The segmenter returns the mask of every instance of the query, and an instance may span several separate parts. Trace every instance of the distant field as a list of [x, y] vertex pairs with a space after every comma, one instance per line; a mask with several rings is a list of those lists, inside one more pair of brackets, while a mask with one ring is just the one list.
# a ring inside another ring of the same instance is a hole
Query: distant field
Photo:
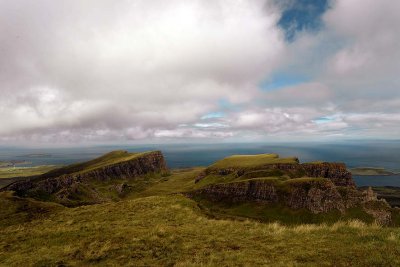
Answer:
[[42, 165], [44, 166], [28, 167], [8, 167], [0, 168], [0, 179], [6, 178], [21, 177], [25, 177], [30, 176], [39, 175], [59, 167], [60, 166], [50, 165]]
[[42, 165], [44, 166], [28, 167], [4, 167], [0, 168], [0, 188], [4, 187], [16, 181], [21, 180], [27, 177], [39, 175], [55, 169], [59, 167], [60, 166], [50, 165]]

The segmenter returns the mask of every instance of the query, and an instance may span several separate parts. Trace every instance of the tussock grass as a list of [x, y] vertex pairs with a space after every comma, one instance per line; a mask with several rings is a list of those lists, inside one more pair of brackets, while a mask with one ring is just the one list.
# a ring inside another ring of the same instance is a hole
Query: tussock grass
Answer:
[[266, 224], [249, 220], [239, 221], [211, 219], [205, 216], [195, 202], [180, 195], [148, 197], [125, 201], [73, 208], [66, 208], [55, 211], [46, 218], [0, 228], [0, 266], [54, 266], [58, 265], [103, 266], [258, 266], [332, 266], [394, 266], [400, 264], [400, 228], [384, 228], [355, 221], [335, 223], [331, 226], [325, 224], [311, 225], [285, 226], [277, 222]]

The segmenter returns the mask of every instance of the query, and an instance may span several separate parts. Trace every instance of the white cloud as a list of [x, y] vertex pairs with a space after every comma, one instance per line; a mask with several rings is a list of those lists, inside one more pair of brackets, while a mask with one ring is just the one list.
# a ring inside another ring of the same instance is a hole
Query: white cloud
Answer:
[[56, 2], [43, 0], [34, 2], [28, 1], [0, 2], [0, 23], [7, 26], [1, 28], [0, 56], [1, 60], [0, 85], [2, 97], [0, 103], [3, 111], [0, 117], [3, 126], [0, 135], [4, 138], [8, 136], [44, 134], [56, 135], [66, 130], [87, 139], [98, 133], [102, 136], [109, 131], [116, 130], [127, 135], [121, 138], [145, 138], [153, 135], [155, 131], [172, 128], [183, 123], [194, 123], [199, 117], [218, 107], [218, 101], [223, 98], [232, 103], [242, 103], [251, 100], [258, 92], [257, 84], [280, 63], [285, 47], [281, 31], [275, 26], [280, 13], [271, 6], [267, 10], [264, 1], [167, 1], [87, 1], [83, 3], [79, 1]]
[[[393, 137], [399, 131], [400, 79], [397, 72], [400, 68], [400, 2], [389, 0], [335, 0], [323, 18], [324, 25], [319, 33], [302, 31], [292, 43], [285, 43], [282, 30], [277, 26], [282, 6], [274, 7], [275, 1], [225, 1], [140, 0], [134, 1], [29, 1], [18, 0], [0, 2], [0, 58], [0, 142], [100, 142], [135, 140], [163, 140], [177, 138], [241, 138], [256, 136], [263, 138], [281, 136], [317, 138], [322, 136], [375, 137]], [[272, 91], [262, 91], [258, 85], [271, 74], [286, 70], [307, 77], [307, 82]]]

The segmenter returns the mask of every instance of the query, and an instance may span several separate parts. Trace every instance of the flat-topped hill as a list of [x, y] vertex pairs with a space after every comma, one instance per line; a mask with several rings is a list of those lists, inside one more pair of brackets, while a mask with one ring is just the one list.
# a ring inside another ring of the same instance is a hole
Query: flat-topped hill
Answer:
[[[360, 191], [356, 189], [351, 173], [347, 169], [345, 163], [316, 162], [300, 163], [296, 157], [282, 158], [275, 154], [262, 154], [258, 155], [234, 155], [216, 162], [204, 170], [196, 179], [196, 189], [189, 192], [186, 195], [201, 202], [206, 199], [211, 207], [220, 206], [222, 202], [232, 207], [248, 203], [262, 203], [267, 209], [277, 205], [283, 207], [278, 209], [281, 217], [286, 217], [285, 212], [281, 212], [288, 208], [295, 210], [303, 210], [313, 214], [337, 212], [344, 215], [351, 209], [356, 210], [359, 215], [364, 213], [363, 217], [373, 216], [379, 223], [386, 224], [390, 223], [390, 207], [386, 202], [378, 200], [372, 190]], [[379, 207], [377, 213], [372, 207]], [[314, 215], [306, 215], [311, 217]]]
[[259, 154], [257, 155], [233, 155], [225, 158], [216, 162], [209, 167], [209, 169], [238, 168], [246, 168], [250, 169], [254, 168], [254, 169], [262, 167], [266, 165], [273, 164], [293, 164], [300, 163], [296, 157], [285, 158], [281, 158], [276, 154]]
[[203, 184], [207, 184], [222, 181], [230, 181], [251, 178], [276, 176], [289, 178], [312, 177], [330, 178], [334, 184], [340, 186], [355, 186], [351, 174], [347, 169], [345, 163], [316, 162], [300, 164], [297, 157], [280, 158], [278, 154], [259, 154], [257, 155], [234, 155], [218, 161], [206, 168], [203, 174], [199, 176], [196, 182]]
[[142, 158], [153, 155], [162, 153], [158, 151], [152, 151], [137, 153], [131, 153], [121, 150], [110, 152], [92, 160], [86, 162], [73, 164], [68, 166], [59, 168], [46, 173], [40, 176], [42, 178], [48, 178], [55, 177], [63, 175], [72, 174], [82, 174], [90, 172], [96, 170], [127, 162], [136, 159]]
[[[160, 151], [153, 151], [138, 153], [129, 153], [125, 151], [113, 151], [95, 159], [85, 162], [71, 165], [53, 170], [49, 172], [29, 180], [16, 182], [2, 189], [2, 191], [15, 191], [18, 196], [28, 196], [38, 199], [55, 201], [67, 205], [76, 205], [96, 203], [106, 201], [114, 190], [121, 194], [130, 189], [123, 181], [146, 175], [163, 173], [168, 171], [166, 163], [162, 154]], [[108, 191], [99, 192], [108, 183]]]

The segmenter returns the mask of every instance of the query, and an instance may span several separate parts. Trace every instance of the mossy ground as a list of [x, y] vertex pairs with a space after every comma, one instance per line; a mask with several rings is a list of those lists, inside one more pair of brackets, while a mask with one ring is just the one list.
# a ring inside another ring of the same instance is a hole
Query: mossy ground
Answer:
[[211, 219], [205, 215], [195, 202], [179, 195], [155, 196], [74, 208], [65, 208], [51, 213], [45, 218], [12, 225], [0, 228], [0, 265], [9, 266], [132, 266], [321, 266], [395, 266], [400, 264], [400, 230], [396, 228], [384, 228], [374, 225], [367, 225], [358, 221], [341, 222], [330, 225], [301, 225], [290, 227], [275, 223], [261, 223], [247, 220], [241, 221], [222, 219]]
[[374, 223], [374, 218], [363, 210], [361, 207], [355, 207], [347, 210], [343, 213], [337, 211], [315, 214], [305, 209], [300, 209], [294, 210], [279, 204], [270, 204], [250, 202], [233, 203], [223, 202], [215, 203], [203, 198], [198, 197], [194, 198], [205, 213], [212, 218], [243, 220], [248, 219], [254, 219], [260, 222], [269, 223], [278, 222], [284, 225], [291, 226], [305, 224], [324, 224], [331, 225], [337, 222], [343, 221], [356, 220], [366, 223]]

